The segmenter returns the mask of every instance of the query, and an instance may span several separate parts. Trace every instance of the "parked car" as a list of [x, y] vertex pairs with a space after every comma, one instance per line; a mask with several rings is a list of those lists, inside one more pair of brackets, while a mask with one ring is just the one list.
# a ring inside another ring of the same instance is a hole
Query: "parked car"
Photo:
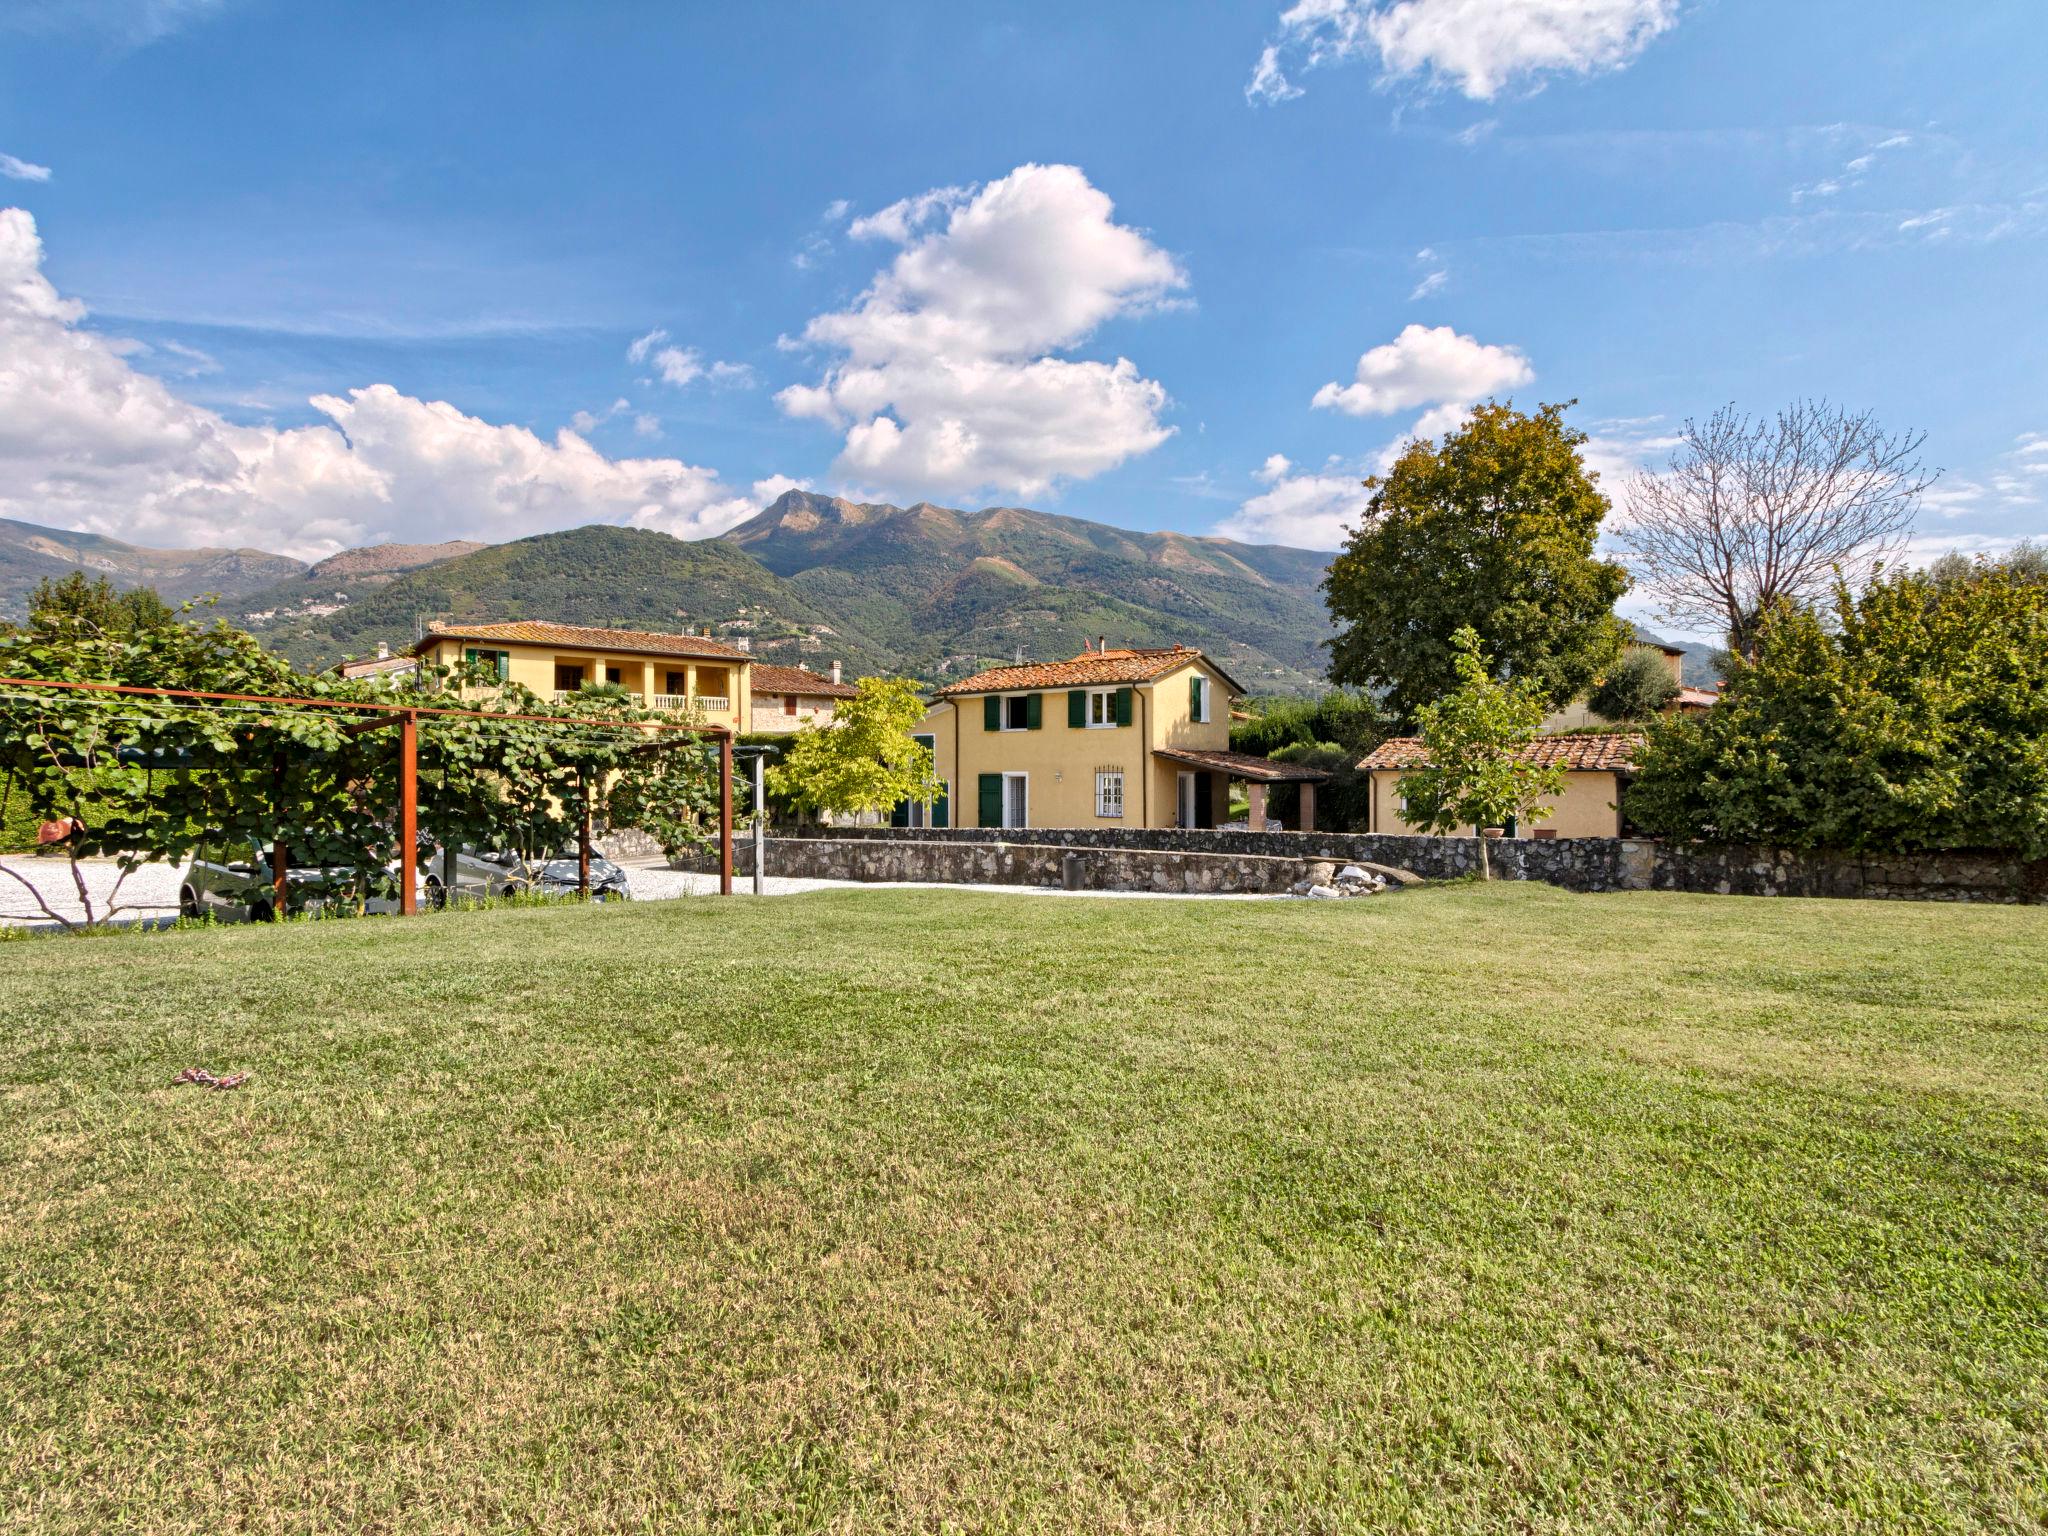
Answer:
[[[224, 921], [271, 921], [278, 915], [270, 845], [237, 841], [208, 843], [198, 849], [182, 883], [179, 898], [180, 915], [189, 918], [211, 916]], [[400, 909], [396, 894], [374, 894], [360, 900], [360, 877], [355, 869], [297, 863], [287, 849], [287, 906], [291, 912], [324, 913], [395, 913]], [[395, 863], [385, 870], [395, 886], [397, 871]]]
[[[529, 856], [506, 849], [478, 849], [465, 843], [456, 849], [453, 893], [457, 902], [522, 895], [562, 898], [576, 895], [579, 888], [579, 862], [575, 853]], [[625, 900], [632, 898], [625, 870], [595, 853], [590, 860], [590, 895], [594, 901]], [[437, 848], [428, 860], [425, 887], [427, 904], [437, 908], [448, 904], [446, 852]]]

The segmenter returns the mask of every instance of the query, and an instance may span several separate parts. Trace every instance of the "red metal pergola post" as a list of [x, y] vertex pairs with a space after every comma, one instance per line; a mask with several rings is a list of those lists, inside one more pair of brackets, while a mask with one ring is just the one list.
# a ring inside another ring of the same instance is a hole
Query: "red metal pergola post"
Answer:
[[719, 736], [720, 817], [719, 854], [720, 895], [730, 896], [733, 892], [733, 844], [734, 822], [733, 787], [733, 736], [729, 730]]
[[[271, 851], [271, 870], [273, 890], [273, 915], [280, 920], [288, 915], [288, 848], [282, 837], [274, 835]], [[281, 818], [286, 765], [283, 753], [273, 756], [273, 818]]]
[[400, 776], [399, 841], [401, 846], [399, 907], [400, 915], [411, 916], [417, 914], [418, 802], [417, 769], [417, 716], [411, 713], [400, 716], [400, 739], [399, 760]]

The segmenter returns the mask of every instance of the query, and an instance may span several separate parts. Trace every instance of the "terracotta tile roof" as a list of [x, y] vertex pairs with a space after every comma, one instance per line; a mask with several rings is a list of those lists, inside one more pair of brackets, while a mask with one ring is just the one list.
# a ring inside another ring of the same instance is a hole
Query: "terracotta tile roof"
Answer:
[[344, 678], [353, 678], [382, 675], [397, 672], [410, 672], [417, 668], [417, 657], [406, 654], [381, 657], [371, 657], [346, 660], [335, 665], [331, 670]]
[[750, 654], [734, 646], [705, 637], [665, 633], [594, 628], [537, 621], [516, 621], [499, 623], [430, 625], [427, 634], [411, 649], [415, 656], [439, 640], [521, 643], [556, 646], [621, 654], [697, 657], [746, 662], [752, 660]]
[[1064, 662], [1030, 663], [987, 669], [935, 691], [934, 699], [967, 694], [1150, 682], [1190, 662], [1204, 661], [1238, 693], [1243, 690], [1198, 650], [1178, 645], [1169, 648], [1088, 650]]
[[[1561, 734], [1536, 738], [1521, 754], [1523, 760], [1542, 766], [1556, 766], [1572, 771], [1632, 771], [1645, 738], [1641, 732]], [[1425, 766], [1428, 761], [1427, 751], [1420, 737], [1391, 738], [1362, 760], [1359, 766], [1367, 771]]]
[[1154, 755], [1159, 758], [1209, 770], [1225, 772], [1231, 777], [1248, 782], [1269, 783], [1299, 782], [1322, 783], [1331, 779], [1330, 773], [1301, 765], [1235, 752], [1171, 748], [1158, 748]]
[[834, 681], [830, 678], [801, 667], [790, 667], [755, 663], [750, 672], [750, 692], [755, 695], [796, 695], [850, 698], [857, 696], [858, 690], [853, 684]]
[[1711, 708], [1719, 702], [1720, 694], [1715, 690], [1690, 687], [1682, 687], [1674, 697], [1674, 703], [1681, 709]]

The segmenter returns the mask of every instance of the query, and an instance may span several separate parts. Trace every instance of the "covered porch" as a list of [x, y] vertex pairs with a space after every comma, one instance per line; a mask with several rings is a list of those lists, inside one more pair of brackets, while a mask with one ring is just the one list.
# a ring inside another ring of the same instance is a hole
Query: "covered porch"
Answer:
[[1266, 815], [1267, 787], [1274, 784], [1295, 784], [1299, 788], [1300, 824], [1296, 831], [1314, 832], [1316, 787], [1329, 781], [1331, 775], [1325, 771], [1251, 755], [1232, 752], [1159, 747], [1154, 754], [1160, 761], [1246, 785], [1249, 808], [1247, 823], [1252, 831], [1277, 830]]

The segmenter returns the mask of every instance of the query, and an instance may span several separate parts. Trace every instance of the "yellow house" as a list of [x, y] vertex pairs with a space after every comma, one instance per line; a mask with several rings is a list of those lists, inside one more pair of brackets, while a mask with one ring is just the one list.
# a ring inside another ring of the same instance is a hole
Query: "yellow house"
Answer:
[[[1532, 839], [1623, 836], [1624, 823], [1620, 809], [1621, 791], [1646, 738], [1637, 732], [1567, 734], [1538, 737], [1523, 750], [1524, 760], [1565, 769], [1565, 791], [1551, 801], [1551, 814], [1536, 823], [1518, 817], [1504, 829], [1505, 835]], [[1400, 737], [1385, 742], [1359, 763], [1370, 777], [1369, 831], [1417, 834], [1423, 830], [1405, 820], [1406, 804], [1399, 787], [1402, 772], [1428, 764], [1428, 753], [1419, 737]], [[1466, 826], [1453, 835], [1473, 836], [1473, 829]]]
[[1287, 767], [1228, 752], [1230, 701], [1243, 690], [1202, 652], [1191, 648], [1111, 649], [1100, 642], [1068, 661], [995, 667], [938, 690], [919, 734], [932, 749], [947, 793], [930, 806], [908, 806], [898, 813], [899, 825], [952, 825], [980, 827], [1213, 827], [1228, 815], [1229, 781]]
[[432, 625], [411, 652], [427, 664], [458, 670], [467, 662], [493, 668], [499, 679], [518, 683], [545, 698], [562, 698], [588, 684], [616, 684], [634, 694], [643, 707], [659, 710], [697, 709], [708, 723], [743, 732], [751, 729], [751, 657], [747, 652], [709, 637], [583, 627], [533, 621]]

